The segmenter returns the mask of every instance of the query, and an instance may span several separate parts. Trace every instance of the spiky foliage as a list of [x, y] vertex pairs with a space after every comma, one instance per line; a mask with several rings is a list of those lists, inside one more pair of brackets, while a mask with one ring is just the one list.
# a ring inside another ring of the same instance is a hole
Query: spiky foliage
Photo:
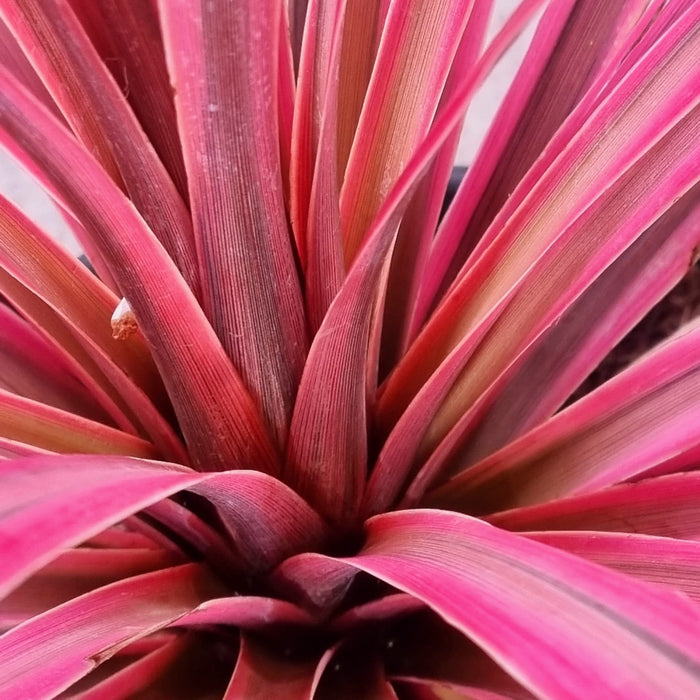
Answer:
[[700, 473], [700, 325], [691, 323], [595, 391], [559, 410], [608, 353], [692, 265], [700, 235], [700, 4], [692, 0], [559, 0], [546, 6], [523, 66], [447, 213], [438, 220], [465, 111], [476, 88], [542, 2], [525, 0], [495, 40], [482, 49], [491, 0], [70, 0], [1, 0], [0, 133], [4, 144], [44, 183], [84, 248], [97, 274], [82, 267], [8, 201], [0, 201], [0, 591], [0, 698], [163, 698], [700, 697]]

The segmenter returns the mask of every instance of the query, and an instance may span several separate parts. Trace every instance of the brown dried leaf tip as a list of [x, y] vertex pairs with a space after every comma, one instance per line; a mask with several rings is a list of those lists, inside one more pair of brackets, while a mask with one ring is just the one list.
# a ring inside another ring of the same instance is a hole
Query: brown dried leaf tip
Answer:
[[120, 340], [125, 340], [134, 334], [138, 329], [138, 324], [134, 314], [127, 300], [123, 297], [115, 309], [111, 318], [112, 334], [113, 338]]

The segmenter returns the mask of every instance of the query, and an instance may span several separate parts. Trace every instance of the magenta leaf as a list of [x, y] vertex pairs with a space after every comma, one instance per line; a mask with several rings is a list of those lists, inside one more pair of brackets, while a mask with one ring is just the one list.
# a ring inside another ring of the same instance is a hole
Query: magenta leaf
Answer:
[[548, 503], [513, 509], [489, 516], [488, 520], [497, 526], [512, 530], [592, 530], [636, 533], [684, 539], [700, 539], [700, 511], [698, 504], [700, 497], [700, 472], [689, 472], [644, 480], [636, 483], [625, 483], [596, 492], [567, 498]]
[[4, 485], [0, 495], [1, 549], [4, 554], [0, 568], [0, 592], [6, 593], [65, 549], [84, 540], [152, 503], [201, 480], [202, 476], [183, 468], [125, 458], [87, 456], [40, 456], [0, 463], [0, 476]]
[[661, 696], [672, 686], [679, 697], [696, 695], [700, 689], [700, 651], [695, 630], [700, 622], [700, 609], [674, 594], [646, 585], [587, 562], [465, 516], [438, 511], [404, 511], [373, 518], [367, 525], [368, 540], [361, 553], [344, 561], [414, 595], [473, 640], [535, 694], [550, 697], [570, 697], [593, 684], [600, 693], [649, 698]]
[[0, 693], [6, 697], [36, 697], [55, 696], [132, 641], [164, 627], [195, 607], [215, 589], [208, 574], [196, 564], [187, 565], [128, 578], [77, 598], [32, 619], [0, 637], [0, 654], [4, 660], [0, 670]]

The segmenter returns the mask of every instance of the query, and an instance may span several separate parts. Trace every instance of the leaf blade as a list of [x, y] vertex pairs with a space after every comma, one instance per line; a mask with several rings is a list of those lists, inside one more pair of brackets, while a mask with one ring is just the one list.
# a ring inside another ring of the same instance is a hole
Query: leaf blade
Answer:
[[[470, 636], [531, 691], [551, 697], [571, 697], [593, 682], [599, 691], [606, 687], [613, 697], [630, 693], [647, 699], [668, 691], [666, 672], [677, 678], [677, 697], [696, 692], [700, 679], [700, 654], [695, 636], [686, 623], [700, 615], [698, 609], [672, 594], [649, 587], [546, 547], [541, 547], [476, 520], [439, 511], [404, 511], [374, 518], [368, 525], [369, 540], [360, 555], [344, 560], [422, 599], [455, 627]], [[533, 624], [540, 630], [536, 640], [532, 635]], [[523, 646], [520, 629], [529, 643]]]
[[590, 493], [632, 478], [696, 446], [700, 441], [700, 433], [696, 432], [697, 414], [697, 398], [695, 394], [696, 368], [700, 329], [694, 323], [606, 384], [502, 450], [475, 465], [440, 489], [463, 503], [490, 512], [556, 500], [564, 497]]
[[117, 185], [124, 186], [143, 216], [175, 262], [195, 295], [199, 294], [198, 270], [190, 219], [187, 208], [120, 89], [95, 49], [69, 3], [53, 1], [22, 0], [0, 9], [4, 20], [12, 30], [77, 136], [98, 159]]
[[[19, 151], [28, 162], [37, 164], [54, 187], [79, 215], [108, 264], [135, 313], [139, 326], [148, 340], [177, 414], [194, 462], [204, 469], [216, 470], [253, 463], [261, 470], [276, 471], [278, 458], [251, 398], [204, 315], [201, 308], [173, 262], [128, 201], [89, 154], [76, 143], [64, 129], [5, 73], [0, 72], [0, 134], [14, 151]], [[207, 408], [213, 405], [219, 408], [215, 413]]]
[[450, 64], [473, 4], [473, 0], [457, 0], [437, 5], [419, 1], [390, 5], [373, 70], [349, 158], [341, 191], [340, 206], [341, 228], [343, 232], [345, 265], [349, 267], [367, 234], [368, 227], [419, 140], [425, 135], [437, 104]]
[[[0, 510], [3, 516], [2, 536], [4, 556], [0, 572], [1, 590], [6, 593], [53, 558], [61, 550], [84, 540], [146, 506], [200, 480], [202, 476], [185, 469], [123, 458], [100, 456], [70, 456], [58, 455], [26, 458], [0, 463], [4, 489], [0, 497]], [[85, 499], [91, 500], [91, 508], [84, 508]], [[47, 491], [46, 483], [52, 483], [54, 488]]]
[[[211, 578], [197, 565], [190, 564], [130, 578], [94, 591], [30, 620], [0, 637], [0, 651], [6, 660], [0, 669], [0, 691], [8, 697], [39, 697], [58, 694], [130, 642], [167, 625], [199, 604], [211, 589]], [[61, 634], [56, 634], [56, 628], [61, 629]]]
[[[227, 353], [240, 374], [280, 447], [285, 443], [289, 418], [307, 347], [302, 297], [287, 224], [280, 169], [275, 76], [281, 15], [277, 2], [247, 0], [242, 7], [220, 0], [168, 0], [159, 4], [169, 71], [176, 90], [175, 101], [188, 178], [196, 242], [202, 265], [203, 307]], [[253, 123], [256, 131], [255, 140], [246, 136]]]

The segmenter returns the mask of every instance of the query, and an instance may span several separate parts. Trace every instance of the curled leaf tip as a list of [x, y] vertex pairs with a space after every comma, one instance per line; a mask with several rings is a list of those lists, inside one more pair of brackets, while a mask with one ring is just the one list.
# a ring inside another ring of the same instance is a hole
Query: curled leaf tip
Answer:
[[125, 297], [123, 297], [115, 309], [111, 319], [112, 335], [115, 340], [125, 340], [138, 331], [138, 325], [134, 313]]

